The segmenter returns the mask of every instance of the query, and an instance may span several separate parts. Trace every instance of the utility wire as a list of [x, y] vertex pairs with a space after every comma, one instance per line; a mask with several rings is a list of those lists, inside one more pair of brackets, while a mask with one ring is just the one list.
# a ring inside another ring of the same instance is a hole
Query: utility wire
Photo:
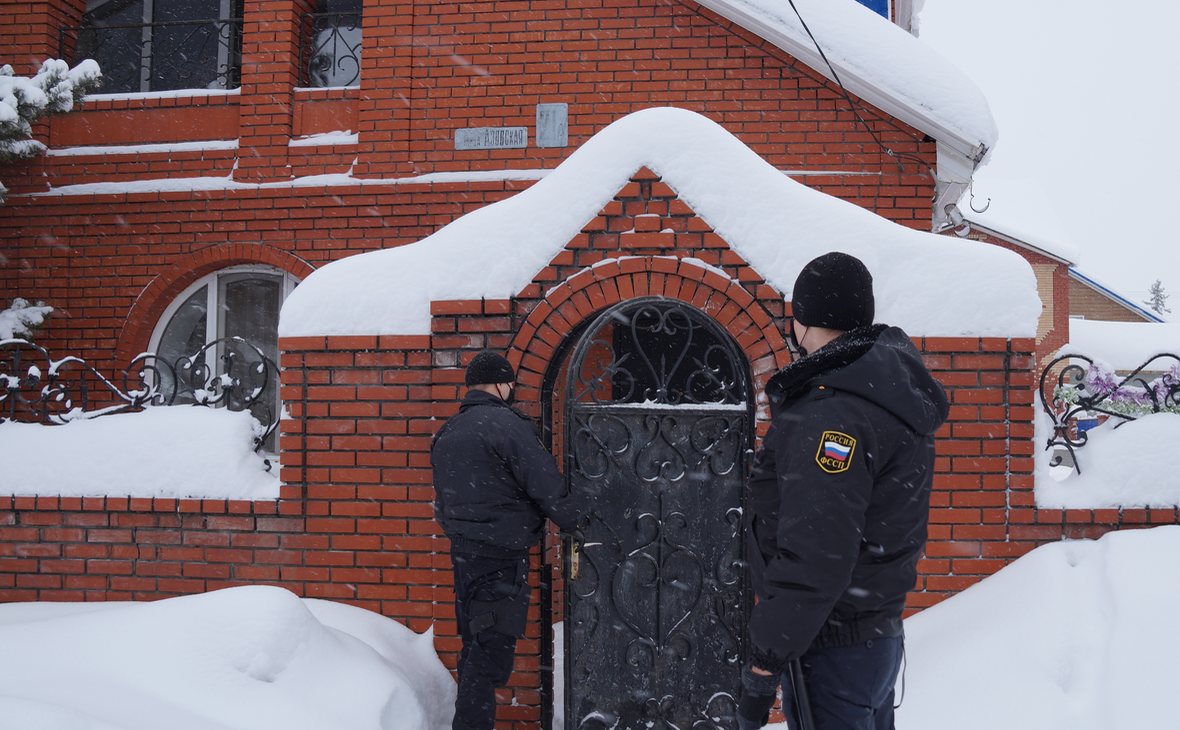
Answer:
[[[896, 152], [885, 145], [878, 135], [864, 119], [825, 53], [801, 15], [796, 6], [794, 0], [788, 0], [791, 7], [825, 63], [839, 87], [841, 92], [858, 121], [863, 125], [878, 146], [896, 160], [901, 159], [911, 160], [928, 169], [933, 178], [938, 179], [935, 169], [921, 157], [910, 153]], [[898, 162], [899, 173], [903, 171], [903, 166]]]

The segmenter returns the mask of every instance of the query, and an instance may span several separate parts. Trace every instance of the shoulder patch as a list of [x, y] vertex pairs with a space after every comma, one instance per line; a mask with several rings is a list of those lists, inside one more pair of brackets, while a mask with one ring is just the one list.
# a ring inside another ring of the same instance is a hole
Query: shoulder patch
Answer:
[[835, 431], [824, 431], [821, 437], [818, 450], [815, 459], [820, 468], [829, 473], [836, 474], [845, 471], [849, 468], [856, 445], [856, 439], [846, 434]]

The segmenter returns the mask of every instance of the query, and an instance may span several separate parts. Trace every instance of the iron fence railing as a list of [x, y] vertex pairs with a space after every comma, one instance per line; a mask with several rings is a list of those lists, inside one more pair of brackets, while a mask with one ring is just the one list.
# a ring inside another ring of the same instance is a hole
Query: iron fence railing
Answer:
[[126, 93], [191, 89], [235, 89], [240, 86], [241, 71], [242, 18], [113, 25], [86, 25], [61, 29], [59, 37], [60, 55], [75, 62], [89, 57], [98, 61], [103, 73], [103, 85], [99, 93]]
[[1057, 452], [1052, 461], [1054, 467], [1064, 462], [1062, 451], [1067, 452], [1075, 469], [1080, 472], [1075, 450], [1087, 445], [1089, 428], [1110, 418], [1119, 419], [1119, 423], [1135, 420], [1145, 415], [1163, 412], [1180, 412], [1180, 356], [1164, 353], [1155, 356], [1126, 374], [1120, 374], [1105, 363], [1078, 354], [1064, 354], [1051, 361], [1042, 372], [1040, 387], [1042, 407], [1052, 420], [1053, 430], [1045, 449]]
[[303, 16], [301, 52], [302, 85], [313, 88], [351, 86], [358, 85], [360, 76], [362, 33], [362, 12], [336, 12], [332, 13], [310, 13]]
[[278, 425], [277, 408], [278, 367], [261, 349], [241, 338], [235, 337], [212, 341], [190, 356], [169, 363], [153, 353], [139, 354], [115, 380], [108, 379], [80, 357], [69, 356], [55, 361], [45, 348], [20, 339], [0, 341], [0, 422], [15, 421], [53, 425], [110, 414], [183, 403], [250, 411], [265, 429], [255, 439], [255, 452], [268, 446]]

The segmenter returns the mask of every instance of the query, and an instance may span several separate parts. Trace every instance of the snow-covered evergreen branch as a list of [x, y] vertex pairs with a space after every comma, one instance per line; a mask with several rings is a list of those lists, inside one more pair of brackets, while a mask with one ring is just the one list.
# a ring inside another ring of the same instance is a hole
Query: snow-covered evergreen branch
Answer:
[[53, 307], [47, 306], [41, 301], [34, 305], [22, 298], [16, 297], [7, 309], [0, 310], [0, 341], [14, 339], [24, 339], [31, 340], [33, 332], [53, 311]]
[[[97, 89], [101, 81], [101, 72], [97, 63], [89, 58], [71, 69], [65, 61], [47, 58], [37, 74], [31, 78], [16, 76], [10, 64], [0, 67], [0, 162], [9, 162], [34, 156], [46, 150], [43, 144], [31, 138], [33, 122], [45, 116], [69, 112], [88, 93]], [[0, 204], [7, 189], [0, 183]]]

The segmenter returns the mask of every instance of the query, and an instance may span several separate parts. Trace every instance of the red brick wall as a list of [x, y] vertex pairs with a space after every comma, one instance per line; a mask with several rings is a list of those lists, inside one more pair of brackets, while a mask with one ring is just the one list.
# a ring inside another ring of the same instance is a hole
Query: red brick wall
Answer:
[[59, 28], [79, 25], [85, 5], [84, 0], [47, 0], [27, 2], [7, 0], [0, 8], [0, 44], [4, 57], [3, 63], [11, 64], [17, 75], [28, 76], [36, 73], [45, 59], [59, 57]]
[[[645, 107], [673, 105], [706, 113], [777, 166], [829, 172], [798, 179], [909, 226], [928, 229], [932, 182], [924, 167], [908, 163], [902, 170], [875, 145], [831, 83], [775, 48], [697, 5], [646, 0], [630, 5], [598, 0], [558, 8], [492, 4], [382, 3], [365, 11], [363, 71], [359, 89], [296, 90], [296, 25], [304, 0], [246, 5], [243, 81], [240, 91], [175, 97], [92, 100], [46, 126], [43, 136], [54, 148], [87, 147], [84, 151], [0, 167], [0, 176], [13, 192], [0, 211], [0, 287], [6, 295], [44, 301], [58, 309], [40, 340], [56, 353], [88, 352], [98, 365], [114, 368], [144, 347], [166, 300], [199, 273], [175, 271], [211, 247], [244, 244], [255, 248], [255, 264], [283, 260], [293, 275], [345, 255], [419, 240], [468, 210], [519, 191], [529, 182], [311, 187], [250, 187], [202, 191], [81, 193], [37, 198], [24, 195], [66, 185], [201, 177], [256, 181], [351, 171], [356, 176], [402, 176], [444, 171], [552, 168], [610, 122]], [[570, 138], [566, 148], [455, 152], [455, 128], [517, 124], [533, 128], [536, 103], [568, 102]], [[55, 45], [58, 28], [78, 24], [83, 0], [6, 3], [0, 30], [12, 59], [35, 57]], [[934, 163], [936, 149], [924, 135], [870, 108], [861, 113], [892, 148]], [[359, 135], [358, 144], [289, 148], [290, 137], [348, 128]], [[215, 141], [201, 149], [102, 150], [94, 147]], [[252, 262], [221, 257], [222, 264]]]
[[[249, 583], [282, 585], [300, 595], [342, 600], [378, 611], [421, 631], [433, 624], [441, 656], [452, 667], [457, 650], [446, 543], [433, 520], [428, 458], [429, 437], [456, 408], [465, 357], [484, 346], [504, 347], [510, 334], [507, 314], [518, 301], [436, 303], [430, 336], [301, 338], [283, 340], [283, 393], [293, 417], [282, 424], [284, 493], [277, 502], [114, 499], [0, 498], [0, 600], [86, 600], [149, 599]], [[947, 387], [952, 404], [951, 420], [939, 435], [929, 543], [910, 607], [929, 606], [990, 574], [1037, 545], [1067, 537], [1094, 537], [1108, 530], [1177, 522], [1176, 510], [1039, 511], [1032, 504], [1030, 340], [927, 338], [918, 342], [930, 367]], [[539, 717], [541, 605], [535, 600], [512, 686], [502, 692], [501, 720], [534, 723]], [[683, 283], [652, 268], [618, 275], [647, 282], [648, 291], [676, 297]], [[533, 377], [519, 348], [511, 349], [512, 358], [521, 365], [522, 385]], [[538, 409], [539, 390], [520, 388], [528, 410]]]
[[[552, 168], [607, 124], [631, 112], [655, 106], [675, 106], [700, 112], [719, 122], [777, 167], [832, 173], [803, 178], [809, 184], [916, 228], [929, 229], [932, 180], [925, 165], [935, 163], [935, 145], [925, 135], [868, 106], [860, 112], [880, 139], [907, 158], [901, 170], [857, 120], [837, 87], [809, 68], [755, 36], [695, 4], [644, 0], [631, 5], [599, 0], [557, 7], [484, 1], [462, 4], [411, 2], [383, 3], [366, 11], [361, 86], [345, 95], [357, 101], [326, 114], [359, 135], [359, 145], [328, 151], [312, 161], [286, 142], [304, 132], [299, 106], [308, 98], [335, 98], [343, 91], [297, 91], [298, 20], [306, 1], [248, 2], [245, 9], [242, 87], [238, 93], [178, 98], [92, 101], [52, 123], [55, 147], [241, 139], [232, 162], [210, 151], [213, 167], [194, 167], [192, 155], [153, 157], [151, 176], [233, 175], [237, 180], [256, 181], [352, 169], [357, 176], [401, 176], [443, 171]], [[476, 126], [526, 126], [533, 136], [537, 103], [569, 104], [569, 145], [565, 148], [455, 151], [454, 130]], [[81, 182], [141, 180], [144, 167], [97, 154], [47, 158], [31, 166], [6, 167], [1, 174], [21, 191]], [[9, 6], [22, 17], [44, 20], [45, 3], [17, 3]], [[37, 39], [12, 37], [14, 53], [32, 52]], [[60, 1], [80, 18], [82, 0]], [[45, 34], [56, 36], [57, 20], [43, 21]]]
[[4, 297], [20, 296], [45, 302], [57, 308], [36, 339], [56, 356], [85, 353], [88, 360], [105, 371], [124, 367], [132, 357], [148, 347], [150, 334], [164, 308], [189, 284], [211, 271], [235, 264], [260, 263], [276, 266], [300, 278], [327, 262], [350, 254], [417, 241], [460, 215], [513, 194], [531, 183], [493, 181], [443, 184], [389, 184], [326, 188], [286, 186], [210, 192], [160, 192], [23, 199], [0, 206], [0, 278]]

